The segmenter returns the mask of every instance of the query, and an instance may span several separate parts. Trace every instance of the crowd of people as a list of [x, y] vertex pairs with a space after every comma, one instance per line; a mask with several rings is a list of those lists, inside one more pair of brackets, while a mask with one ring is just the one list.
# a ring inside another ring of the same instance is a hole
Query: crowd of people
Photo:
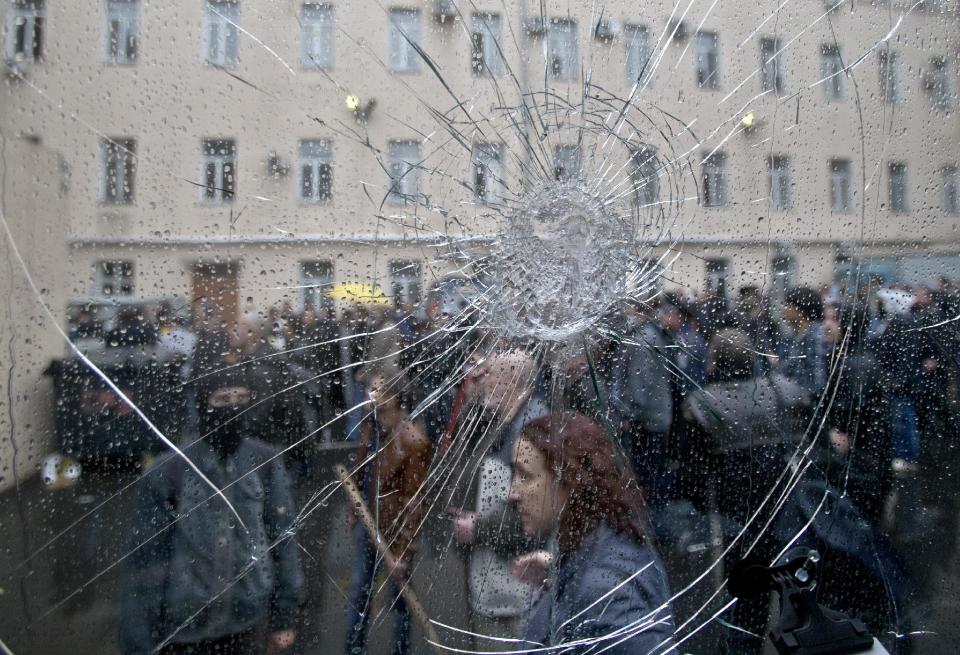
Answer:
[[[102, 342], [105, 350], [152, 351], [154, 361], [174, 362], [177, 387], [145, 403], [191, 458], [158, 457], [141, 488], [120, 628], [124, 652], [216, 653], [281, 652], [293, 645], [303, 583], [295, 535], [297, 511], [290, 498], [291, 479], [319, 483], [310, 455], [318, 444], [344, 440], [357, 443], [353, 473], [375, 522], [351, 521], [354, 562], [348, 599], [348, 632], [342, 644], [325, 644], [324, 652], [364, 653], [377, 569], [389, 568], [396, 619], [394, 653], [410, 653], [411, 611], [403, 597], [430, 508], [444, 499], [450, 538], [464, 554], [474, 647], [479, 651], [536, 649], [565, 644], [574, 652], [670, 653], [676, 621], [671, 591], [693, 574], [673, 554], [679, 517], [703, 517], [726, 571], [745, 555], [771, 561], [789, 544], [806, 543], [825, 551], [823, 568], [840, 576], [860, 571], [858, 585], [823, 584], [820, 596], [883, 632], [911, 615], [904, 604], [934, 578], [936, 562], [909, 550], [929, 535], [932, 521], [956, 525], [948, 482], [956, 471], [959, 291], [946, 279], [936, 287], [892, 288], [867, 294], [796, 286], [772, 300], [755, 287], [742, 287], [732, 303], [717, 292], [694, 298], [668, 290], [642, 306], [628, 306], [605, 318], [603, 333], [575, 352], [501, 344], [466, 314], [452, 315], [430, 297], [421, 309], [378, 304], [310, 307], [297, 315], [288, 305], [245, 315], [231, 325], [198, 317], [190, 326], [167, 306], [121, 309], [108, 329], [81, 312], [75, 317], [72, 338]], [[719, 653], [760, 653], [769, 604], [764, 596], [735, 603]], [[79, 411], [83, 415], [125, 412], [99, 391]], [[836, 530], [845, 531], [847, 546], [836, 546]]]

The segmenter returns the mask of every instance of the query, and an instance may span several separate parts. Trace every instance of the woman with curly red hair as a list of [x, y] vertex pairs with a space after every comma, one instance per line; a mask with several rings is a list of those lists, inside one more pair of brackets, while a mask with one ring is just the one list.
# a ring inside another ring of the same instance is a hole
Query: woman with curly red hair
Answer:
[[519, 557], [515, 572], [526, 577], [548, 565], [550, 574], [540, 576], [543, 585], [530, 611], [525, 636], [528, 645], [565, 646], [564, 652], [604, 652], [620, 655], [671, 652], [673, 628], [666, 575], [648, 534], [646, 505], [628, 466], [618, 466], [611, 442], [598, 424], [576, 412], [538, 418], [525, 426], [514, 448], [514, 474], [509, 497], [516, 505], [526, 534], [547, 538], [554, 551]]

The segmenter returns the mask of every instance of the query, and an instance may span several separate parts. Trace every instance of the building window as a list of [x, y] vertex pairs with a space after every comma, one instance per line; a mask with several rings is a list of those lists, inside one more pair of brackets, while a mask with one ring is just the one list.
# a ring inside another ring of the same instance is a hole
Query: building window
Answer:
[[474, 76], [491, 75], [495, 76], [503, 74], [505, 68], [500, 45], [502, 32], [500, 15], [495, 14], [473, 14], [472, 41], [472, 54], [471, 65]]
[[95, 263], [95, 295], [102, 297], [132, 296], [134, 291], [133, 283], [134, 265], [132, 261], [124, 260], [103, 260]]
[[301, 300], [303, 308], [313, 308], [320, 315], [325, 314], [326, 310], [332, 307], [332, 300], [327, 294], [333, 285], [333, 263], [327, 260], [300, 261], [300, 278]]
[[334, 9], [331, 5], [323, 4], [306, 3], [302, 7], [300, 24], [301, 28], [301, 63], [304, 68], [321, 70], [332, 68], [334, 63], [334, 46], [335, 40], [334, 17]]
[[406, 203], [415, 202], [419, 193], [418, 168], [420, 161], [420, 142], [404, 140], [405, 141], [391, 141], [388, 146], [389, 162], [388, 170], [390, 179], [389, 199], [394, 202]]
[[720, 81], [719, 62], [719, 42], [717, 33], [709, 32], [698, 32], [695, 39], [696, 55], [695, 61], [697, 86], [701, 88], [714, 89], [719, 88]]
[[101, 139], [101, 156], [102, 172], [101, 179], [100, 200], [105, 203], [120, 204], [131, 204], [134, 200], [134, 181], [136, 162], [136, 143], [134, 139], [126, 138]]
[[411, 73], [420, 72], [420, 58], [412, 44], [419, 45], [421, 41], [420, 28], [420, 11], [412, 9], [391, 9], [389, 17], [389, 69], [395, 72]]
[[761, 58], [761, 77], [762, 91], [772, 91], [779, 95], [785, 93], [785, 71], [782, 56], [780, 40], [775, 38], [762, 38], [760, 42]]
[[702, 187], [703, 205], [707, 207], [722, 207], [728, 205], [727, 190], [727, 155], [718, 151], [706, 158], [702, 165]]
[[205, 201], [216, 203], [233, 201], [236, 189], [236, 148], [234, 140], [220, 139], [209, 139], [203, 141], [203, 163], [202, 196]]
[[485, 203], [496, 203], [501, 200], [504, 187], [503, 174], [502, 147], [498, 144], [488, 143], [480, 143], [475, 145], [473, 157], [474, 188], [477, 199]]
[[839, 46], [833, 45], [823, 45], [821, 49], [822, 63], [821, 72], [824, 79], [823, 85], [826, 99], [829, 101], [836, 101], [844, 99], [844, 89], [845, 77], [844, 68]]
[[924, 77], [924, 85], [933, 102], [934, 108], [941, 111], [945, 111], [950, 108], [952, 92], [951, 77], [949, 73], [948, 64], [947, 60], [943, 57], [935, 57], [930, 60], [930, 66]]
[[640, 82], [648, 82], [652, 71], [651, 65], [652, 51], [650, 44], [650, 34], [648, 28], [644, 26], [628, 25], [624, 29], [626, 70], [627, 83], [631, 85]]
[[14, 0], [8, 11], [6, 31], [6, 61], [11, 64], [32, 62], [38, 60], [42, 57], [43, 44], [44, 0]]
[[898, 52], [890, 51], [880, 51], [880, 83], [881, 95], [884, 101], [888, 103], [898, 103], [902, 101], [902, 94], [900, 68], [900, 56]]
[[953, 215], [960, 215], [960, 172], [956, 165], [948, 166], [943, 169], [943, 207], [946, 214]]
[[634, 199], [638, 208], [644, 208], [652, 206], [659, 202], [660, 188], [660, 163], [655, 149], [648, 147], [640, 147], [632, 156], [631, 169], [630, 174], [634, 192]]
[[560, 145], [555, 146], [554, 159], [554, 168], [555, 180], [562, 181], [577, 179], [580, 174], [581, 163], [580, 156], [580, 148], [575, 145]]
[[547, 48], [548, 66], [551, 76], [555, 79], [562, 81], [572, 81], [576, 79], [579, 73], [579, 59], [577, 43], [577, 28], [575, 20], [555, 19], [550, 19], [547, 37]]
[[299, 152], [300, 156], [299, 168], [300, 180], [300, 200], [309, 203], [320, 203], [328, 201], [332, 198], [332, 149], [330, 140], [303, 140], [300, 144]]
[[239, 5], [236, 1], [220, 0], [207, 0], [204, 23], [204, 51], [207, 64], [228, 68], [236, 67], [238, 63], [239, 32], [238, 28], [239, 12]]
[[139, 0], [107, 0], [107, 6], [106, 23], [104, 33], [104, 56], [106, 61], [115, 64], [132, 64], [136, 61], [139, 23]]
[[391, 287], [391, 294], [396, 307], [411, 308], [419, 303], [422, 297], [421, 274], [421, 263], [413, 261], [395, 260], [390, 262], [389, 268]]
[[730, 272], [730, 263], [728, 259], [722, 258], [720, 259], [709, 259], [705, 261], [706, 275], [706, 287], [709, 292], [717, 297], [726, 298], [728, 294], [728, 284]]
[[908, 180], [906, 164], [901, 162], [891, 162], [888, 169], [889, 175], [889, 203], [891, 211], [901, 213], [909, 212], [908, 193]]
[[848, 213], [851, 209], [851, 195], [852, 184], [851, 165], [848, 160], [840, 159], [834, 159], [829, 162], [830, 172], [830, 186], [831, 208], [832, 212], [837, 213]]
[[769, 177], [770, 205], [774, 209], [783, 210], [792, 208], [792, 180], [790, 162], [789, 157], [780, 155], [770, 157], [768, 161]]

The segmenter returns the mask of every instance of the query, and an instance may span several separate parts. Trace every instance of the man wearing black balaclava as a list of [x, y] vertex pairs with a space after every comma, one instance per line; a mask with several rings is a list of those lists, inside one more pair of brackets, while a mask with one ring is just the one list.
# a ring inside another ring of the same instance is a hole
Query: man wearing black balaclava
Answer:
[[146, 471], [140, 485], [128, 568], [120, 608], [120, 641], [123, 653], [129, 655], [152, 652], [233, 655], [263, 652], [264, 640], [270, 653], [282, 653], [295, 642], [294, 623], [299, 606], [303, 582], [297, 549], [292, 539], [295, 510], [282, 460], [271, 446], [251, 437], [246, 417], [250, 404], [250, 387], [241, 374], [221, 371], [202, 379], [198, 393], [199, 434], [188, 439], [183, 451], [228, 500], [233, 509], [178, 456], [170, 456]]

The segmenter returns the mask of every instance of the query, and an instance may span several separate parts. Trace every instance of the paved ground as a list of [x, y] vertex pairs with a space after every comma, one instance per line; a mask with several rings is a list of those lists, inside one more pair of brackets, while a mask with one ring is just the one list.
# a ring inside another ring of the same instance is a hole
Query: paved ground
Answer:
[[[54, 492], [44, 489], [37, 477], [27, 481], [18, 493], [12, 491], [0, 496], [0, 637], [15, 655], [30, 653], [75, 655], [116, 653], [115, 626], [116, 595], [134, 489], [122, 489], [135, 478], [129, 473], [96, 479], [88, 477], [72, 489]], [[346, 535], [346, 507], [340, 494], [315, 514], [300, 534], [308, 591], [307, 605], [301, 622], [296, 653], [341, 653], [345, 628], [344, 610], [352, 546]], [[434, 516], [413, 579], [429, 615], [443, 622], [462, 627], [468, 626], [465, 582], [460, 554], [447, 546], [444, 519]], [[935, 631], [937, 635], [918, 638], [918, 654], [960, 652], [960, 560], [952, 559], [930, 562], [931, 579], [921, 603], [916, 603], [917, 629]], [[333, 450], [319, 455], [314, 467], [314, 480], [298, 485], [297, 496], [303, 503], [313, 490], [333, 477], [333, 465], [348, 458], [349, 450]], [[374, 608], [375, 619], [371, 642], [371, 654], [380, 655], [390, 652], [390, 624], [380, 616], [385, 594]], [[685, 647], [684, 651], [711, 654], [720, 628], [716, 627]], [[49, 541], [113, 493], [117, 495], [85, 520], [48, 545]], [[677, 610], [677, 616], [686, 616], [699, 604], [692, 595]], [[415, 653], [432, 653], [417, 631], [414, 636]], [[697, 571], [672, 571], [675, 583]]]

